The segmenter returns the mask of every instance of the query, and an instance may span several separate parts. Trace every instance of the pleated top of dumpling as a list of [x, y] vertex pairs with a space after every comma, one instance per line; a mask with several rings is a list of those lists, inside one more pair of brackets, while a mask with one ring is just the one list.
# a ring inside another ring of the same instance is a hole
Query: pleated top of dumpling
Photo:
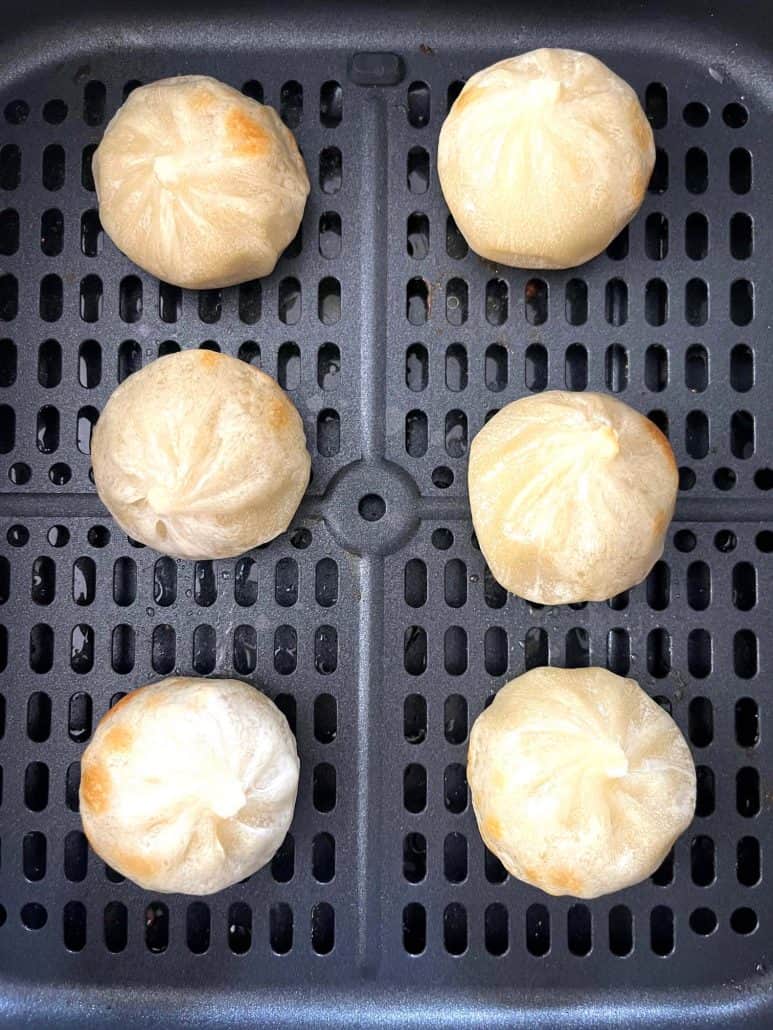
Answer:
[[295, 740], [284, 715], [265, 695], [250, 685], [236, 680], [175, 677], [132, 691], [104, 716], [82, 758], [80, 810], [86, 835], [95, 851], [113, 868], [148, 890], [206, 895], [240, 881], [267, 863], [281, 844], [292, 820], [298, 784], [299, 764]]
[[554, 604], [604, 600], [642, 581], [662, 553], [665, 534], [673, 514], [678, 486], [678, 471], [670, 445], [658, 428], [646, 417], [614, 398], [591, 392], [551, 391], [519, 399], [503, 408], [479, 432], [471, 445], [468, 481], [473, 521], [480, 547], [496, 580], [509, 590], [535, 603]]
[[275, 110], [208, 76], [190, 75], [160, 80], [134, 90], [108, 125], [92, 160], [101, 224], [116, 245], [137, 265], [163, 280], [186, 288], [220, 288], [268, 275], [299, 228], [310, 186], [305, 166], [294, 137]]
[[480, 832], [486, 844], [511, 874], [551, 894], [591, 898], [630, 886], [652, 875], [693, 817], [696, 797], [696, 774], [690, 750], [673, 719], [634, 682], [600, 668], [560, 669], [546, 667], [531, 670], [503, 687], [472, 727], [468, 760], [468, 780]]
[[288, 527], [309, 482], [310, 464], [301, 418], [289, 398], [273, 379], [245, 362], [201, 348], [162, 357], [130, 376], [111, 395], [94, 430], [91, 452], [95, 483], [101, 500], [129, 536], [166, 554], [188, 558], [233, 557], [274, 538]]
[[652, 131], [634, 90], [594, 56], [573, 50], [543, 48], [504, 60], [476, 73], [468, 80], [442, 126], [438, 151], [438, 172], [445, 199], [462, 234], [476, 254], [495, 262], [523, 268], [565, 268], [579, 265], [597, 256], [632, 218], [642, 202], [654, 166], [655, 149]]

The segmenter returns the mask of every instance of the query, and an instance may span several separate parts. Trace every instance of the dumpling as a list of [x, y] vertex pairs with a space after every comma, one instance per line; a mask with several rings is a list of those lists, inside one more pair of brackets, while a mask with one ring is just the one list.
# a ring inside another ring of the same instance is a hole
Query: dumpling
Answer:
[[96, 853], [113, 868], [147, 890], [207, 895], [238, 882], [268, 863], [284, 839], [292, 820], [299, 781], [299, 762], [295, 739], [285, 718], [276, 705], [257, 689], [238, 680], [174, 677], [134, 690], [105, 714], [81, 759], [80, 810], [85, 834]]
[[693, 817], [696, 798], [696, 774], [690, 750], [674, 721], [634, 682], [597, 667], [567, 670], [546, 667], [532, 670], [505, 685], [475, 722], [470, 737], [467, 773], [476, 818], [483, 841], [512, 875], [550, 894], [592, 898], [638, 883], [654, 872]]
[[437, 169], [447, 205], [470, 247], [482, 257], [508, 266], [549, 269], [575, 267], [597, 256], [635, 215], [643, 200], [654, 167], [655, 149], [652, 131], [633, 89], [596, 58], [575, 50], [540, 49], [498, 62], [470, 77], [441, 127]]
[[209, 350], [191, 350], [160, 358], [125, 380], [111, 395], [94, 430], [91, 453], [95, 483], [101, 500], [129, 536], [164, 553], [186, 559], [232, 557], [272, 539], [287, 528], [309, 483], [310, 463], [301, 418], [290, 400], [273, 379], [244, 362]]
[[507, 405], [483, 427], [471, 444], [468, 483], [473, 523], [480, 547], [496, 580], [506, 589], [538, 604], [557, 604], [605, 600], [641, 582], [662, 554], [665, 534], [674, 511], [679, 474], [670, 445], [658, 428], [640, 413], [613, 398], [595, 393], [554, 391], [526, 397]]
[[109, 123], [92, 160], [101, 224], [118, 248], [143, 269], [165, 281], [185, 288], [220, 288], [268, 275], [299, 228], [310, 187], [307, 172], [293, 135], [281, 121], [275, 110], [208, 76], [192, 75], [163, 79], [134, 90]]

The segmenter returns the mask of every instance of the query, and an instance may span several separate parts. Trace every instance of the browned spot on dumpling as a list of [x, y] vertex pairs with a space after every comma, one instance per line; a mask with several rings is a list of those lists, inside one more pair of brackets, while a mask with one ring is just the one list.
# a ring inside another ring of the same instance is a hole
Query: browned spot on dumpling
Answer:
[[269, 135], [258, 123], [238, 107], [229, 112], [226, 119], [226, 131], [227, 137], [237, 153], [246, 156], [263, 156], [271, 148], [271, 140]]
[[203, 113], [211, 109], [215, 105], [215, 100], [211, 92], [206, 88], [203, 87], [196, 90], [190, 97], [189, 102], [192, 109], [198, 113]]
[[645, 419], [644, 427], [646, 432], [650, 435], [652, 442], [656, 444], [676, 471], [676, 463], [672, 449], [668, 440], [658, 427], [650, 419]]
[[562, 892], [577, 895], [582, 887], [582, 883], [579, 876], [564, 867], [536, 867], [528, 865], [523, 865], [520, 870], [518, 878], [548, 891]]
[[668, 518], [664, 512], [660, 512], [654, 516], [653, 521], [653, 528], [652, 526], [653, 533], [659, 536], [665, 531], [669, 522]]
[[267, 421], [270, 428], [274, 430], [279, 431], [287, 425], [290, 417], [290, 407], [289, 402], [282, 397], [274, 397], [269, 403], [267, 409]]
[[103, 717], [102, 721], [103, 723], [113, 719], [117, 712], [131, 700], [137, 696], [138, 694], [147, 689], [147, 684], [126, 695], [113, 705]]
[[[642, 194], [647, 190], [652, 171], [652, 164], [644, 161], [636, 163], [636, 171], [631, 184], [632, 203], [639, 205]], [[637, 147], [644, 156], [653, 145], [652, 134], [649, 124], [643, 117], [636, 117], [636, 111], [632, 119], [634, 140]], [[638, 107], [638, 101], [634, 101], [634, 105]]]
[[547, 868], [543, 877], [537, 878], [537, 882], [542, 881], [545, 885], [553, 890], [565, 892], [570, 894], [577, 895], [581, 887], [581, 883], [579, 877], [570, 871], [564, 868], [557, 867], [551, 870]]
[[83, 768], [80, 789], [82, 799], [95, 815], [100, 815], [108, 808], [112, 791], [112, 782], [109, 770], [102, 762], [96, 761], [85, 762]]
[[642, 153], [646, 153], [652, 142], [652, 132], [648, 123], [644, 117], [642, 117], [639, 108], [638, 100], [632, 99], [629, 104], [632, 119], [633, 133], [637, 147], [641, 149]]
[[110, 864], [124, 875], [135, 881], [147, 881], [157, 874], [158, 862], [151, 857], [138, 851], [116, 847], [111, 850], [109, 858]]
[[486, 836], [493, 838], [501, 837], [502, 833], [502, 825], [499, 819], [493, 816], [488, 816], [483, 823], [483, 830]]
[[461, 114], [465, 108], [482, 96], [485, 90], [477, 87], [463, 90], [453, 105], [452, 111], [457, 114]]
[[128, 727], [121, 725], [116, 725], [110, 727], [106, 732], [100, 743], [101, 747], [109, 753], [116, 754], [120, 754], [129, 751], [134, 742], [134, 735]]
[[200, 365], [206, 369], [212, 369], [217, 364], [218, 360], [222, 355], [214, 351], [206, 349], [198, 351]]

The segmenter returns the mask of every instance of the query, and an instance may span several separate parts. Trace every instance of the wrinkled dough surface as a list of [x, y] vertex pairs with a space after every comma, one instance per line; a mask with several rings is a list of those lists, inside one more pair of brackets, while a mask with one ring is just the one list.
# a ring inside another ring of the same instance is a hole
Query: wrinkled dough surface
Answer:
[[268, 275], [299, 228], [309, 190], [308, 174], [294, 138], [273, 109], [208, 76], [192, 75], [160, 80], [134, 90], [111, 120], [92, 160], [101, 224], [118, 248], [140, 267], [163, 280], [186, 288], [220, 288]]
[[301, 418], [289, 398], [270, 377], [242, 361], [207, 350], [193, 350], [162, 357], [126, 379], [109, 398], [92, 437], [92, 462], [96, 487], [102, 501], [128, 535], [168, 555], [190, 558], [232, 557], [268, 541], [287, 529], [309, 481], [310, 465]]
[[654, 872], [693, 817], [696, 797], [696, 774], [690, 750], [674, 721], [634, 682], [599, 668], [566, 670], [539, 667], [505, 685], [472, 727], [468, 760], [468, 779], [478, 825], [484, 841], [511, 874], [551, 894], [593, 898], [641, 882]]
[[472, 249], [480, 256], [505, 265], [528, 268], [566, 268], [580, 265], [598, 255], [633, 217], [642, 203], [654, 165], [655, 149], [652, 131], [633, 89], [593, 56], [573, 50], [541, 49], [496, 63], [469, 78], [441, 128], [438, 153], [438, 172], [444, 196], [458, 227]]
[[643, 580], [662, 553], [666, 530], [673, 515], [678, 485], [678, 471], [670, 445], [658, 428], [640, 413], [613, 398], [595, 393], [555, 391], [520, 399], [504, 407], [476, 436], [471, 446], [468, 481], [473, 523], [482, 551], [495, 578], [505, 588], [535, 603], [552, 604], [605, 600]]
[[295, 739], [284, 716], [266, 696], [252, 686], [236, 680], [170, 678], [131, 692], [102, 718], [82, 760], [80, 809], [84, 830], [93, 848], [109, 865], [144, 888], [157, 891], [207, 895], [248, 877], [268, 862], [282, 842], [292, 820], [299, 778], [299, 763]]

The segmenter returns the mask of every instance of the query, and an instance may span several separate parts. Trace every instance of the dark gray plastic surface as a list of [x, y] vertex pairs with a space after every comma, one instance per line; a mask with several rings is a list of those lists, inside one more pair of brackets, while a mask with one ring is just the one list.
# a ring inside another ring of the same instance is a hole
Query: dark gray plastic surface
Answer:
[[[763, 876], [773, 847], [770, 814], [771, 754], [766, 742], [773, 537], [773, 429], [770, 32], [762, 8], [705, 12], [703, 5], [558, 7], [536, 16], [532, 6], [302, 9], [291, 4], [199, 18], [192, 13], [47, 11], [33, 4], [6, 15], [0, 57], [0, 659], [2, 799], [0, 810], [0, 1015], [7, 1026], [424, 1026], [770, 1025], [772, 901]], [[667, 703], [691, 743], [699, 770], [699, 813], [663, 870], [649, 883], [585, 905], [548, 897], [502, 876], [478, 838], [463, 779], [467, 731], [489, 696], [506, 680], [543, 661], [609, 664]], [[155, 897], [114, 877], [83, 845], [73, 800], [77, 763], [91, 729], [117, 694], [171, 671], [244, 676], [294, 711], [303, 774], [291, 841], [274, 863], [246, 883], [210, 898]], [[495, 268], [459, 247], [433, 167], [437, 135], [456, 83], [497, 58], [545, 43], [592, 50], [634, 84], [655, 121], [662, 176], [621, 246], [578, 270], [543, 274]], [[472, 541], [465, 482], [467, 445], [488, 414], [532, 388], [608, 389], [668, 427], [684, 484], [664, 557], [647, 582], [611, 604], [542, 609], [496, 590]], [[313, 181], [300, 244], [256, 290], [177, 295], [135, 268], [94, 228], [95, 197], [82, 164], [130, 82], [205, 71], [237, 86], [256, 82], [294, 126]], [[178, 564], [132, 544], [110, 523], [89, 482], [88, 422], [124, 375], [171, 342], [255, 358], [288, 387], [305, 420], [315, 477], [291, 532], [241, 561]]]

